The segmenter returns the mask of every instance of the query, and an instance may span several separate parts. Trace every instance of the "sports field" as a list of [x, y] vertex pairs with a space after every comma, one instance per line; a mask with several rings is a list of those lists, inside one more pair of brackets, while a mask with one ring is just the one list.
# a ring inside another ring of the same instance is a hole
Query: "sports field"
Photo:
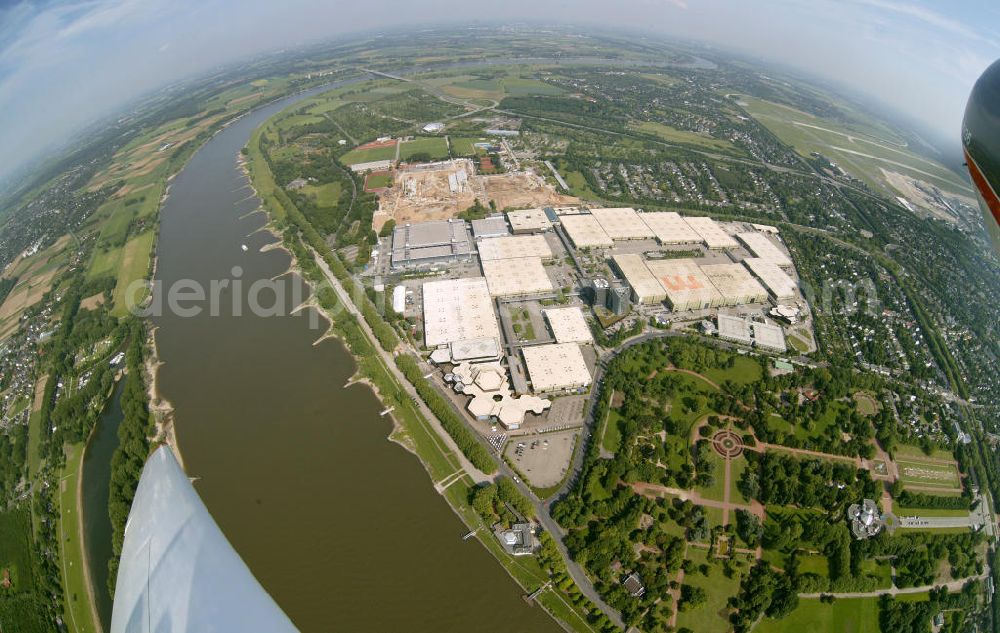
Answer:
[[401, 160], [407, 160], [418, 154], [428, 154], [432, 160], [448, 158], [449, 154], [447, 140], [443, 137], [419, 137], [413, 140], [403, 143], [400, 147], [400, 156]]
[[816, 599], [802, 599], [796, 609], [786, 617], [780, 620], [764, 618], [754, 630], [760, 633], [879, 633], [878, 614], [878, 598], [862, 598], [860, 599], [839, 599], [831, 604], [825, 604]]
[[449, 139], [451, 147], [451, 155], [455, 157], [468, 157], [475, 156], [478, 152], [474, 145], [475, 143], [488, 141], [485, 137], [481, 138], [473, 137], [452, 137]]
[[385, 160], [394, 160], [396, 153], [396, 148], [394, 144], [390, 146], [378, 147], [363, 149], [354, 149], [341, 156], [340, 161], [345, 164], [350, 165], [369, 162]]

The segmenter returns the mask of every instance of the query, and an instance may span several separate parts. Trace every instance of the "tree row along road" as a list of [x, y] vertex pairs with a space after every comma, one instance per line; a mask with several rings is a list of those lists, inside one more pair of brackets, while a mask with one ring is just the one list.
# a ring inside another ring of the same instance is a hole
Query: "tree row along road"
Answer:
[[[454, 454], [460, 463], [462, 469], [477, 483], [489, 482], [491, 478], [471, 464], [420, 397], [413, 386], [395, 365], [393, 355], [380, 347], [371, 329], [347, 292], [332, 272], [323, 258], [310, 248], [312, 255], [341, 302], [356, 320], [377, 351], [384, 364], [407, 394], [416, 402], [421, 413], [432, 427], [435, 432]], [[568, 571], [582, 593], [603, 611], [615, 625], [624, 628], [624, 624], [617, 612], [604, 602], [580, 565], [573, 561], [562, 542], [563, 530], [551, 517], [545, 504], [538, 499], [501, 459], [499, 463], [499, 471], [516, 482], [522, 493], [532, 502], [539, 522], [550, 533], [566, 564]], [[447, 400], [454, 406], [453, 401]]]
[[990, 576], [990, 569], [987, 564], [983, 573], [981, 574], [951, 581], [947, 583], [941, 584], [902, 588], [895, 587], [868, 592], [842, 593], [800, 593], [799, 598], [810, 599], [819, 598], [823, 596], [832, 596], [839, 599], [844, 598], [872, 598], [887, 594], [893, 596], [924, 593], [941, 586], [946, 587], [949, 593], [960, 591], [965, 584], [970, 581], [983, 580]]

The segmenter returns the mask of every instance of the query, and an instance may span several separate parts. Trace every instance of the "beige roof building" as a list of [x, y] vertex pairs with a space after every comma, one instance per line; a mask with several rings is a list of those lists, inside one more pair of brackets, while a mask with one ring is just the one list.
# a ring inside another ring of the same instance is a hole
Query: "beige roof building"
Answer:
[[541, 257], [519, 257], [521, 258], [485, 260], [480, 261], [491, 297], [506, 297], [521, 296], [552, 292], [554, 287], [544, 268]]
[[709, 217], [691, 216], [683, 219], [693, 231], [698, 234], [701, 239], [709, 249], [736, 248], [738, 244], [719, 224]]
[[551, 259], [553, 255], [552, 251], [544, 236], [540, 235], [516, 235], [512, 236], [500, 237], [483, 239], [478, 242], [478, 249], [481, 260], [495, 260], [510, 259], [522, 257], [539, 257], [543, 259]]
[[592, 377], [584, 359], [579, 345], [572, 343], [557, 343], [522, 348], [522, 353], [533, 390], [538, 393], [561, 391], [587, 387], [591, 384]]
[[763, 233], [755, 232], [743, 232], [736, 235], [737, 239], [745, 245], [748, 250], [760, 259], [781, 267], [788, 267], [792, 265], [792, 260], [774, 244], [768, 236]]
[[654, 236], [652, 231], [642, 220], [637, 212], [632, 208], [603, 208], [599, 209], [591, 209], [590, 213], [598, 222], [608, 236], [614, 240], [650, 239]]
[[543, 209], [537, 208], [534, 209], [507, 211], [507, 218], [513, 233], [518, 234], [533, 233], [546, 231], [552, 228], [552, 224]]
[[693, 230], [677, 212], [648, 212], [639, 214], [640, 219], [644, 222], [656, 238], [662, 244], [676, 244], [699, 243], [703, 241], [700, 235]]
[[486, 280], [481, 277], [426, 282], [423, 286], [423, 307], [425, 343], [429, 348], [469, 339], [500, 338], [500, 332]]
[[767, 290], [740, 264], [730, 263], [706, 265], [700, 267], [702, 271], [719, 292], [722, 297], [722, 305], [740, 305], [754, 303], [761, 303], [767, 300]]
[[614, 245], [612, 238], [608, 235], [594, 216], [590, 215], [565, 215], [560, 217], [560, 221], [567, 234], [577, 248], [583, 248], [598, 247], [609, 248]]
[[542, 310], [544, 315], [548, 322], [557, 343], [593, 343], [593, 336], [580, 307], [568, 307]]
[[650, 270], [640, 255], [636, 254], [617, 254], [612, 257], [612, 262], [631, 288], [633, 301], [642, 304], [654, 304], [664, 301], [667, 297], [664, 287], [654, 274]]
[[453, 369], [453, 374], [461, 386], [461, 393], [471, 397], [466, 407], [472, 415], [481, 420], [496, 419], [508, 430], [520, 429], [528, 412], [540, 415], [552, 405], [550, 400], [529, 395], [524, 395], [516, 398], [512, 395], [506, 371], [498, 361], [488, 363], [461, 363]]
[[759, 258], [747, 258], [742, 262], [758, 280], [765, 286], [772, 297], [779, 301], [791, 300], [798, 294], [798, 283], [777, 265]]
[[722, 304], [722, 296], [693, 259], [666, 259], [664, 260], [651, 260], [646, 263], [649, 270], [659, 282], [665, 291], [668, 305], [675, 311], [684, 311], [717, 307]]

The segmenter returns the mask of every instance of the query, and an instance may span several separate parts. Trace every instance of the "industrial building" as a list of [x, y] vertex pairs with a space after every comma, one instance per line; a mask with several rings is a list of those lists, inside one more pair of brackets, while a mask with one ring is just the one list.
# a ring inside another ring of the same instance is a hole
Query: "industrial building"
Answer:
[[540, 235], [516, 235], [510, 236], [484, 239], [477, 244], [481, 261], [511, 259], [526, 257], [537, 257], [546, 260], [553, 258], [552, 250], [544, 236]]
[[362, 173], [372, 171], [385, 171], [390, 169], [395, 161], [386, 159], [386, 160], [373, 161], [351, 164], [350, 169], [355, 173]]
[[721, 314], [717, 315], [717, 323], [718, 335], [721, 339], [749, 346], [754, 342], [749, 319], [743, 317]]
[[738, 244], [719, 224], [709, 217], [692, 216], [683, 218], [686, 224], [700, 237], [702, 242], [710, 249], [715, 249], [736, 248]]
[[784, 333], [780, 326], [768, 323], [754, 322], [752, 326], [754, 341], [757, 347], [771, 351], [780, 352], [785, 352], [787, 348]]
[[572, 343], [555, 343], [521, 348], [532, 389], [537, 393], [564, 391], [589, 387], [592, 378], [579, 345]]
[[489, 293], [492, 297], [510, 297], [549, 293], [554, 292], [554, 287], [544, 268], [541, 257], [522, 257], [513, 259], [481, 260], [482, 269], [488, 285]]
[[675, 212], [648, 212], [639, 214], [639, 218], [644, 222], [655, 237], [662, 244], [692, 244], [702, 242], [702, 238], [687, 224], [682, 216]]
[[497, 215], [471, 221], [473, 235], [476, 240], [488, 238], [500, 237], [509, 235], [510, 231], [506, 221], [502, 215]]
[[408, 224], [397, 226], [393, 232], [392, 243], [391, 266], [396, 269], [458, 261], [470, 261], [473, 251], [472, 240], [467, 223], [461, 220], [450, 219]]
[[548, 322], [550, 328], [557, 343], [579, 343], [584, 344], [593, 343], [593, 336], [584, 316], [582, 309], [578, 307], [567, 307], [543, 310], [543, 314]]
[[766, 290], [748, 271], [743, 265], [734, 263], [727, 263], [701, 266], [702, 273], [708, 278], [722, 297], [722, 305], [739, 305], [766, 302], [768, 294]]
[[625, 240], [650, 239], [654, 237], [653, 231], [644, 223], [637, 212], [632, 208], [601, 208], [599, 209], [591, 209], [590, 213], [597, 221], [606, 234], [613, 240]]
[[615, 267], [632, 289], [632, 299], [639, 304], [654, 304], [664, 301], [667, 297], [664, 287], [654, 274], [650, 270], [639, 254], [617, 254], [612, 257], [612, 261]]
[[798, 283], [774, 263], [758, 258], [747, 258], [742, 262], [750, 271], [767, 289], [772, 298], [779, 302], [793, 299], [798, 293]]
[[792, 266], [792, 260], [774, 244], [768, 236], [763, 233], [755, 232], [741, 232], [736, 235], [737, 239], [744, 244], [747, 249], [756, 257], [760, 259], [780, 267], [788, 267]]
[[486, 280], [481, 277], [426, 282], [423, 286], [423, 310], [425, 343], [429, 348], [469, 339], [500, 338], [500, 332]]
[[559, 219], [566, 233], [578, 249], [589, 248], [611, 248], [614, 244], [612, 238], [607, 234], [594, 216], [590, 215], [560, 215]]
[[693, 259], [666, 259], [664, 260], [653, 260], [646, 262], [647, 267], [666, 292], [666, 300], [672, 311], [683, 311], [705, 309], [722, 305], [723, 297]]
[[543, 232], [552, 228], [552, 223], [543, 209], [535, 208], [536, 209], [518, 210], [507, 212], [507, 219], [515, 235], [529, 233]]

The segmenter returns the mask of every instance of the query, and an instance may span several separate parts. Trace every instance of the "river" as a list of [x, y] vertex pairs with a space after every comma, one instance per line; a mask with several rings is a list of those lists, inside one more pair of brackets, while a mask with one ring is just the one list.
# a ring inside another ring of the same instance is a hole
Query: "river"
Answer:
[[108, 513], [112, 457], [119, 444], [118, 429], [123, 418], [120, 398], [125, 381], [124, 377], [115, 386], [112, 397], [102, 413], [88, 441], [84, 458], [81, 484], [83, 528], [87, 562], [97, 613], [105, 631], [110, 627], [112, 601], [108, 583], [109, 572], [108, 565], [113, 553], [111, 520]]
[[[187, 472], [218, 524], [264, 586], [302, 631], [520, 632], [560, 630], [540, 608], [526, 605], [516, 584], [480, 544], [460, 539], [465, 527], [438, 494], [416, 457], [386, 439], [392, 428], [373, 393], [362, 384], [344, 388], [356, 367], [345, 347], [333, 338], [314, 346], [323, 329], [312, 329], [304, 316], [260, 317], [245, 311], [240, 317], [224, 306], [220, 316], [165, 314], [154, 318], [161, 365], [158, 376], [160, 394], [174, 405], [176, 434]], [[244, 286], [282, 275], [289, 269], [290, 256], [281, 249], [258, 251], [276, 239], [260, 229], [264, 223], [237, 163], [238, 152], [258, 124], [306, 94], [268, 105], [232, 123], [201, 148], [174, 180], [162, 209], [156, 280], [163, 289], [185, 278], [208, 286], [211, 280], [232, 278], [234, 265]]]

